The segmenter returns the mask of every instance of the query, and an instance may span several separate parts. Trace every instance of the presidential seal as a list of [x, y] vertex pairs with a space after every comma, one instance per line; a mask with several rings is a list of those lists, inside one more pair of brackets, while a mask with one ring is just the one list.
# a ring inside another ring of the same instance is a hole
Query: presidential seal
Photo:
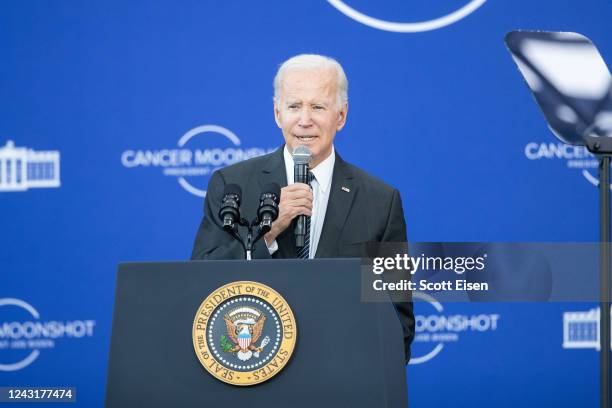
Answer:
[[241, 386], [254, 385], [268, 380], [281, 371], [290, 359], [296, 343], [297, 329], [294, 314], [285, 299], [273, 289], [260, 283], [248, 281], [239, 281], [224, 285], [213, 292], [202, 302], [194, 318], [192, 336], [195, 353], [201, 364], [212, 376], [226, 383]]

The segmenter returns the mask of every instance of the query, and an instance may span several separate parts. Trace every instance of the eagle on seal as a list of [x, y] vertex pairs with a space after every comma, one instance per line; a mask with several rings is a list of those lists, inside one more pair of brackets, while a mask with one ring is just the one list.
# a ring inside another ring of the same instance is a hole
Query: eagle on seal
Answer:
[[258, 341], [261, 336], [266, 318], [262, 313], [257, 320], [252, 324], [241, 322], [233, 322], [228, 315], [224, 316], [228, 335], [231, 340], [235, 345], [228, 352], [233, 353], [237, 352], [237, 357], [243, 361], [249, 360], [254, 352], [258, 353], [262, 351], [262, 347], [257, 347], [253, 344]]

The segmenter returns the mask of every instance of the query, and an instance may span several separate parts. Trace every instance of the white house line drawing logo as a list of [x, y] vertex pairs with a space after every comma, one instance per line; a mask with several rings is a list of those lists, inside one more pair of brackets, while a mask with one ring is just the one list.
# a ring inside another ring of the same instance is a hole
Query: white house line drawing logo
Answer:
[[27, 302], [14, 298], [0, 298], [0, 312], [5, 312], [7, 307], [15, 307], [25, 310], [33, 319], [28, 321], [8, 320], [0, 321], [0, 350], [12, 350], [18, 353], [30, 351], [28, 355], [14, 362], [0, 362], [0, 371], [15, 371], [23, 369], [33, 363], [38, 358], [41, 349], [51, 349], [55, 347], [55, 340], [62, 338], [80, 338], [93, 336], [93, 328], [95, 324], [94, 320], [50, 321], [41, 321], [39, 312]]
[[[436, 357], [442, 350], [446, 343], [457, 342], [459, 339], [459, 334], [469, 331], [476, 332], [481, 332], [496, 331], [500, 315], [498, 314], [481, 314], [475, 315], [453, 314], [444, 314], [444, 307], [432, 296], [423, 292], [413, 291], [413, 298], [425, 302], [414, 302], [418, 305], [423, 304], [428, 304], [433, 308], [435, 313], [429, 314], [415, 314], [415, 336], [413, 350], [413, 355], [410, 360], [409, 364], [414, 365], [424, 363]], [[415, 356], [416, 352], [416, 345], [423, 344], [433, 344], [432, 349], [421, 356]]]
[[565, 312], [563, 315], [563, 342], [562, 347], [565, 349], [576, 349], [593, 348], [600, 351], [599, 321], [600, 317], [599, 308], [593, 308], [586, 312]]
[[590, 183], [595, 186], [599, 186], [599, 179], [590, 172], [598, 170], [599, 162], [595, 156], [584, 146], [579, 146], [569, 145], [562, 143], [544, 142], [540, 143], [536, 142], [530, 142], [525, 145], [524, 152], [526, 158], [533, 161], [544, 160], [566, 160], [567, 168], [580, 170], [583, 177]]
[[[217, 169], [251, 158], [268, 153], [274, 149], [267, 149], [259, 147], [245, 148], [241, 147], [241, 139], [229, 129], [216, 125], [207, 124], [193, 128], [180, 137], [178, 141], [178, 148], [151, 150], [125, 150], [121, 156], [121, 163], [125, 168], [148, 167], [162, 167], [164, 175], [176, 177], [179, 185], [189, 193], [202, 198], [206, 196], [206, 191], [193, 185], [188, 179], [190, 177], [209, 176]], [[187, 147], [188, 143], [198, 135], [212, 134], [221, 135], [231, 143], [231, 147], [213, 147], [202, 149]], [[198, 179], [198, 185], [205, 185], [205, 180]]]
[[416, 22], [397, 22], [387, 21], [371, 17], [349, 6], [341, 0], [327, 0], [331, 5], [350, 18], [358, 22], [376, 29], [393, 32], [406, 33], [411, 33], [429, 31], [445, 27], [458, 21], [468, 16], [484, 4], [487, 0], [472, 0], [462, 7], [451, 13], [431, 20]]
[[59, 151], [37, 151], [22, 147], [16, 147], [13, 141], [9, 140], [4, 147], [0, 148], [0, 192], [20, 192], [28, 190], [30, 188], [56, 188], [60, 187], [60, 155]]

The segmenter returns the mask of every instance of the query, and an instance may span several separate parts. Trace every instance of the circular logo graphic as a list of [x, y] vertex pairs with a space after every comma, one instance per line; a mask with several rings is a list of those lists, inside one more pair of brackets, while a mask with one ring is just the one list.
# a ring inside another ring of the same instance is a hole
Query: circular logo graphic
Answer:
[[205, 198], [207, 193], [204, 187], [207, 183], [207, 179], [217, 170], [233, 164], [269, 153], [276, 150], [279, 146], [265, 147], [258, 146], [248, 147], [242, 146], [241, 139], [229, 129], [216, 125], [208, 124], [195, 127], [183, 134], [178, 141], [176, 146], [164, 148], [127, 149], [121, 153], [121, 164], [127, 169], [146, 168], [156, 168], [161, 169], [164, 176], [175, 178], [180, 186], [186, 191], [198, 197]]
[[471, 0], [462, 7], [451, 13], [432, 20], [416, 22], [396, 22], [383, 20], [371, 17], [349, 6], [341, 0], [327, 0], [331, 5], [350, 18], [358, 22], [376, 29], [393, 32], [408, 33], [429, 31], [444, 27], [454, 23], [466, 17], [484, 4], [487, 0]]
[[30, 304], [20, 299], [12, 298], [0, 298], [0, 371], [16, 371], [26, 368], [36, 360], [43, 349], [48, 350], [55, 348], [57, 342], [67, 338], [76, 339], [92, 337], [96, 321], [92, 320], [43, 320], [38, 310]]
[[[232, 132], [230, 130], [220, 126], [214, 125], [202, 125], [190, 130], [181, 137], [178, 142], [178, 146], [182, 148], [185, 146], [187, 142], [195, 136], [206, 133], [216, 133], [226, 137], [235, 146], [240, 146], [241, 142], [239, 138]], [[178, 183], [187, 191], [199, 197], [205, 198], [206, 194], [206, 191], [198, 188], [189, 183], [183, 175], [178, 178]]]
[[248, 281], [239, 281], [227, 284], [212, 292], [201, 304], [194, 319], [192, 335], [195, 353], [203, 367], [214, 377], [229, 384], [240, 386], [254, 385], [268, 380], [277, 374], [285, 367], [293, 352], [297, 336], [297, 329], [294, 315], [289, 305], [281, 295], [271, 288], [260, 283]]
[[481, 305], [477, 307], [477, 313], [471, 314], [450, 313], [446, 312], [442, 304], [429, 294], [413, 291], [413, 299], [420, 302], [415, 302], [415, 310], [422, 305], [429, 305], [434, 310], [424, 314], [415, 314], [415, 337], [412, 347], [412, 354], [409, 364], [413, 365], [425, 363], [437, 356], [441, 352], [445, 345], [458, 342], [461, 336], [471, 333], [488, 333], [496, 331], [500, 318], [500, 314], [490, 313], [481, 313]]
[[[423, 355], [418, 357], [412, 356], [409, 362], [410, 365], [414, 365], [424, 363], [430, 360], [440, 353], [444, 346], [444, 342], [439, 341], [435, 342], [435, 346], [428, 352]], [[436, 299], [429, 295], [425, 293], [413, 291], [413, 298], [424, 301], [430, 304], [435, 310], [439, 314], [443, 313], [444, 309], [442, 305]], [[417, 342], [422, 339], [418, 338]]]
[[[26, 357], [17, 362], [7, 364], [3, 363], [0, 363], [0, 371], [16, 371], [22, 369], [26, 367], [36, 360], [40, 353], [39, 349], [33, 349]], [[0, 306], [15, 306], [24, 310], [32, 316], [37, 322], [40, 318], [40, 313], [32, 306], [26, 302], [19, 299], [11, 298], [2, 298], [0, 301]]]
[[[570, 145], [559, 142], [530, 142], [525, 145], [524, 152], [526, 158], [532, 161], [545, 160], [565, 160], [567, 168], [581, 170], [581, 173], [588, 182], [595, 186], [599, 186], [599, 181], [598, 176], [592, 174], [591, 171], [597, 172], [599, 165], [599, 161], [596, 156], [589, 152], [586, 146]], [[564, 113], [559, 113], [560, 117]], [[612, 190], [612, 183], [610, 187]]]

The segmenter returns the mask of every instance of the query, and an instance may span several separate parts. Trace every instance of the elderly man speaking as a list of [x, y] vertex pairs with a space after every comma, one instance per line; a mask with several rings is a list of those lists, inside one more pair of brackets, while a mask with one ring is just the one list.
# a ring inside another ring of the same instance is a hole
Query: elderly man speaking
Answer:
[[[285, 145], [273, 153], [241, 162], [217, 171], [212, 175], [208, 186], [203, 218], [196, 237], [191, 259], [244, 259], [243, 247], [223, 230], [218, 214], [225, 186], [231, 183], [239, 185], [242, 191], [241, 213], [249, 215], [256, 214], [262, 187], [272, 182], [282, 186], [279, 207], [279, 214], [271, 229], [253, 249], [253, 258], [308, 258], [359, 257], [362, 242], [406, 242], [406, 226], [399, 192], [382, 181], [343, 160], [335, 150], [333, 144], [336, 133], [344, 127], [348, 112], [348, 82], [342, 66], [332, 58], [318, 55], [305, 54], [292, 57], [281, 65], [274, 79], [274, 113], [276, 122], [283, 134]], [[311, 184], [294, 183], [294, 160], [291, 154], [297, 146], [306, 146], [312, 154], [309, 166]], [[396, 303], [403, 325], [407, 356], [414, 331], [414, 321], [411, 302]], [[306, 244], [297, 249], [291, 222], [300, 215], [309, 217]]]

